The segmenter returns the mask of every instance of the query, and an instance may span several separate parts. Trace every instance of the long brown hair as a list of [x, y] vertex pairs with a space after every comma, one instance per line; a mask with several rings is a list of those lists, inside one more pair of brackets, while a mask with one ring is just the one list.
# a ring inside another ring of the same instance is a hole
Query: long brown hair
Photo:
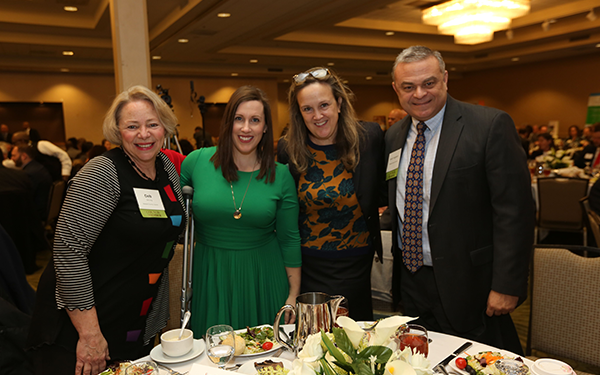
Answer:
[[265, 183], [272, 183], [275, 179], [275, 163], [273, 145], [273, 131], [271, 110], [269, 102], [266, 95], [261, 89], [251, 86], [242, 86], [233, 93], [225, 109], [220, 128], [219, 144], [216, 152], [210, 159], [216, 168], [221, 167], [223, 176], [228, 182], [238, 181], [238, 169], [234, 161], [233, 154], [234, 145], [233, 142], [233, 123], [238, 108], [241, 103], [251, 101], [258, 101], [262, 103], [264, 111], [265, 127], [265, 131], [257, 147], [257, 159], [260, 163], [260, 171], [256, 179], [259, 180], [265, 177]]
[[358, 120], [351, 102], [354, 100], [354, 94], [330, 68], [316, 67], [308, 70], [304, 73], [314, 72], [320, 70], [326, 70], [328, 74], [323, 77], [317, 78], [310, 74], [302, 74], [304, 79], [299, 85], [293, 80], [288, 95], [290, 118], [290, 126], [285, 138], [287, 142], [287, 150], [290, 161], [300, 173], [305, 172], [308, 168], [312, 160], [312, 155], [307, 148], [308, 131], [300, 110], [297, 99], [298, 93], [308, 85], [320, 82], [328, 85], [331, 89], [336, 102], [341, 98], [340, 112], [338, 118], [337, 131], [335, 143], [339, 158], [347, 171], [353, 171], [359, 162], [360, 156], [360, 139], [365, 130]]

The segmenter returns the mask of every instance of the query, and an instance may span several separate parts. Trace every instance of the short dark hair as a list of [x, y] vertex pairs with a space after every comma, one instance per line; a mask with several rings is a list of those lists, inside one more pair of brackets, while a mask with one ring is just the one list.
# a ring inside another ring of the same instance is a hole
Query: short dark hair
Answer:
[[600, 122], [596, 123], [593, 126], [593, 132], [600, 132]]

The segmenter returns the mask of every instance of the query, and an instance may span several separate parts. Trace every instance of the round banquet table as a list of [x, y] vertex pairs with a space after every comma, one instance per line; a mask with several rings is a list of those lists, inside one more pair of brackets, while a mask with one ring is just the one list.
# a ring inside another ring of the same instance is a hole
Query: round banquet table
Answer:
[[[482, 351], [498, 351], [508, 356], [519, 357], [516, 354], [484, 344], [458, 337], [436, 332], [428, 331], [429, 337], [431, 339], [428, 358], [432, 368], [447, 357], [463, 344], [469, 340], [474, 345], [465, 351], [472, 355]], [[187, 375], [218, 375], [225, 374], [220, 370], [207, 358], [206, 349], [202, 354], [195, 358], [184, 362], [172, 363], [160, 363], [163, 365], [180, 373], [187, 373]], [[246, 357], [242, 358], [236, 357], [228, 363], [226, 367], [236, 364], [251, 361], [261, 361], [272, 356], [273, 353], [258, 356]], [[295, 354], [285, 349], [279, 357], [292, 361], [296, 358]], [[287, 333], [293, 331], [295, 325], [281, 325]], [[212, 371], [206, 367], [200, 368], [196, 367], [192, 370], [194, 364], [204, 365], [214, 369]], [[524, 362], [531, 367], [533, 362], [523, 357]], [[149, 355], [138, 360], [151, 360]], [[159, 375], [168, 374], [168, 372], [161, 370]], [[225, 371], [230, 374], [234, 371]], [[464, 352], [461, 356], [465, 357]]]

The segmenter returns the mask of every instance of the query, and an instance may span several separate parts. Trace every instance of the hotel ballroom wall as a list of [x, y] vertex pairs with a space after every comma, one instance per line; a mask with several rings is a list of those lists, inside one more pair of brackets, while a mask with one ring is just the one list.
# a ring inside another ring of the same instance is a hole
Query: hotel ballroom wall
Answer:
[[[558, 121], [560, 125], [560, 135], [565, 136], [569, 125], [584, 125], [586, 118], [588, 98], [591, 93], [600, 93], [600, 57], [599, 52], [589, 55], [540, 63], [534, 63], [468, 73], [461, 76], [450, 75], [449, 93], [457, 99], [499, 108], [511, 114], [517, 126]], [[97, 143], [103, 138], [101, 128], [103, 116], [115, 95], [115, 84], [113, 75], [80, 74], [72, 73], [50, 74], [16, 73], [0, 73], [0, 101], [63, 102], [66, 137], [83, 137]], [[190, 81], [194, 80], [194, 88], [198, 95], [205, 96], [207, 103], [227, 101], [234, 90], [243, 84], [251, 84], [264, 89], [271, 101], [276, 135], [280, 134], [287, 121], [287, 92], [290, 84], [277, 83], [275, 79], [228, 78], [153, 76], [153, 90], [158, 84], [169, 90], [175, 112], [180, 122], [180, 138], [191, 138], [194, 127], [200, 124], [200, 114], [196, 105], [190, 101]], [[379, 85], [349, 83], [357, 97], [355, 108], [360, 119], [370, 121], [376, 116], [386, 116], [391, 109], [398, 106], [396, 96], [392, 89], [390, 81]], [[21, 124], [8, 124], [12, 131], [17, 131]]]

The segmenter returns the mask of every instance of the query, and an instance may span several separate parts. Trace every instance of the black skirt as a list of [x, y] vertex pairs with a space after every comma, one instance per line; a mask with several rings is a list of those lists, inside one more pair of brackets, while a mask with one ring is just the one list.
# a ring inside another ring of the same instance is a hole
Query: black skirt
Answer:
[[312, 292], [322, 292], [332, 295], [343, 295], [348, 301], [349, 316], [356, 321], [373, 321], [370, 278], [374, 252], [370, 251], [366, 254], [346, 257], [326, 258], [302, 254], [302, 270], [301, 293]]

